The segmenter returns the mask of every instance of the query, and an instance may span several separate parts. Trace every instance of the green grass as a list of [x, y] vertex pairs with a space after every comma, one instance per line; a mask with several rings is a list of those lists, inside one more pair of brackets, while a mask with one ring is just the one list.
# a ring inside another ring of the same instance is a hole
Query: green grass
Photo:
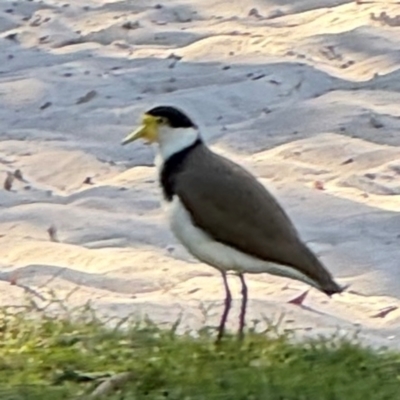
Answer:
[[30, 399], [35, 400], [84, 399], [106, 378], [121, 372], [130, 371], [133, 377], [118, 391], [114, 391], [104, 398], [115, 400], [167, 399], [172, 400], [392, 400], [400, 399], [400, 355], [386, 350], [378, 352], [363, 347], [355, 342], [338, 339], [323, 339], [294, 344], [290, 337], [249, 332], [241, 345], [234, 336], [227, 337], [219, 347], [214, 346], [212, 334], [200, 332], [197, 338], [187, 335], [177, 335], [174, 327], [168, 330], [159, 328], [150, 322], [133, 324], [127, 328], [108, 328], [92, 315], [72, 320], [64, 317], [54, 318], [35, 312], [8, 313], [4, 308], [0, 313], [0, 400]]

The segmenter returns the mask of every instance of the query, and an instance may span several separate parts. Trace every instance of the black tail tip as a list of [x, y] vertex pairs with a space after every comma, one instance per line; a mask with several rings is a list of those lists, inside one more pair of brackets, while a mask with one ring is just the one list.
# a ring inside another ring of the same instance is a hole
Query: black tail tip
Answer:
[[325, 293], [330, 297], [335, 294], [338, 294], [343, 292], [347, 290], [351, 285], [349, 284], [342, 286], [338, 285], [340, 284], [335, 283], [333, 287], [328, 289], [329, 290], [325, 290]]

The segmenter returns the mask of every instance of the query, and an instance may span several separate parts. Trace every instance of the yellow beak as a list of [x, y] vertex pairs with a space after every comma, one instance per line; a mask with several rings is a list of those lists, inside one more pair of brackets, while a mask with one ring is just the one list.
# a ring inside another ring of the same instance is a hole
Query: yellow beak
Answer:
[[124, 145], [125, 145], [143, 137], [145, 137], [146, 133], [146, 127], [147, 126], [143, 125], [139, 127], [134, 131], [129, 134], [122, 140], [121, 144]]
[[125, 145], [134, 141], [138, 139], [144, 139], [146, 142], [151, 143], [158, 141], [158, 124], [156, 118], [150, 115], [145, 115], [142, 120], [142, 125], [136, 129], [136, 130], [129, 134], [122, 140], [121, 145]]

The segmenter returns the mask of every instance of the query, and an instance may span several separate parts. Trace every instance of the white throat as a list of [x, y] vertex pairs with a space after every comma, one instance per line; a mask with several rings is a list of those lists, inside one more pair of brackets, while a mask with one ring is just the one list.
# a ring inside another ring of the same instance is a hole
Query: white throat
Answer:
[[190, 146], [195, 143], [200, 136], [199, 131], [194, 128], [181, 128], [159, 127], [159, 155], [161, 159], [161, 162], [163, 162], [171, 156], [176, 153]]

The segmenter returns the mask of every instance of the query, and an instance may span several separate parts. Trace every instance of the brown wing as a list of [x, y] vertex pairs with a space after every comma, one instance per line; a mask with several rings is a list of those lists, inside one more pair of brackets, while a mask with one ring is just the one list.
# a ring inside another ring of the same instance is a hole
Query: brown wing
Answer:
[[329, 273], [305, 244], [301, 241], [295, 228], [285, 212], [270, 193], [248, 172], [236, 164], [212, 152], [206, 146], [198, 146], [185, 161], [185, 165], [176, 177], [176, 192], [185, 206], [191, 214], [193, 220], [196, 225], [206, 231], [216, 240], [227, 245], [237, 248], [246, 253], [261, 259], [283, 265], [295, 267], [314, 281], [323, 291], [336, 293], [339, 287], [332, 279]]

